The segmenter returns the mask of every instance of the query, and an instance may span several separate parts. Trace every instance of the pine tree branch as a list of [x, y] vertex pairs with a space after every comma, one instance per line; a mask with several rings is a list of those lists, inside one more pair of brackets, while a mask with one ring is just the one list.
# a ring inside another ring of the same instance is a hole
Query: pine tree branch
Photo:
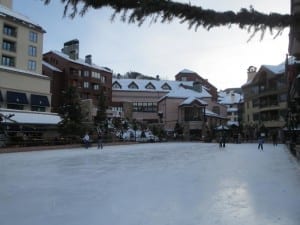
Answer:
[[[267, 14], [256, 11], [252, 6], [249, 9], [243, 8], [238, 12], [229, 11], [221, 12], [203, 8], [199, 6], [193, 6], [189, 4], [175, 2], [170, 0], [60, 0], [65, 5], [64, 12], [64, 16], [69, 16], [73, 19], [78, 14], [82, 16], [91, 8], [96, 9], [107, 7], [113, 8], [114, 12], [111, 19], [115, 19], [118, 14], [123, 22], [136, 23], [139, 25], [143, 24], [147, 18], [152, 18], [151, 23], [156, 23], [160, 17], [160, 22], [164, 23], [173, 21], [175, 18], [179, 19], [181, 23], [188, 23], [188, 27], [197, 29], [197, 28], [202, 27], [208, 30], [215, 27], [237, 25], [242, 29], [254, 30], [254, 35], [257, 31], [261, 31], [263, 35], [268, 28], [272, 32], [273, 28], [277, 30], [277, 35], [281, 33], [283, 29], [290, 26], [296, 20], [291, 15], [287, 14], [272, 13]], [[42, 0], [45, 4], [49, 4], [52, 0]]]

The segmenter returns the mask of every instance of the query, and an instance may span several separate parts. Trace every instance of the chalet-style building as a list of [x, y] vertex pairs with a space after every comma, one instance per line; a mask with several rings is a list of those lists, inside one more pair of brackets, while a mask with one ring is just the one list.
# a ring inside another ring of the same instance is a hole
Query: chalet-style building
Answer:
[[228, 120], [227, 122], [227, 126], [232, 126], [239, 127], [242, 120], [243, 108], [244, 101], [243, 100], [243, 96], [239, 90], [238, 92], [234, 89], [226, 89], [228, 90], [221, 91], [217, 94], [219, 95], [218, 102], [221, 104], [225, 105], [227, 108], [227, 116]]
[[252, 133], [248, 135], [255, 137], [260, 130], [263, 129], [262, 131], [270, 134], [282, 130], [286, 124], [287, 106], [287, 81], [285, 75], [285, 63], [276, 66], [270, 65], [262, 65], [258, 71], [249, 71], [247, 83], [242, 86], [242, 88], [244, 95], [244, 122], [245, 126], [256, 128], [252, 130], [257, 134]]
[[[213, 125], [219, 125], [226, 121], [226, 107], [212, 101], [211, 96], [205, 88], [201, 86], [196, 82], [196, 87], [194, 82], [190, 81], [174, 81], [152, 80], [128, 79], [113, 79], [112, 91], [112, 112], [114, 116], [124, 118], [128, 120], [134, 119], [146, 124], [155, 123], [162, 125], [165, 130], [174, 131], [176, 123], [180, 123], [184, 127], [185, 137], [188, 138], [195, 135], [199, 138], [201, 138], [203, 133], [202, 130]], [[210, 122], [208, 127], [208, 121]]]
[[191, 81], [196, 82], [195, 85], [198, 84], [206, 88], [207, 91], [211, 94], [212, 98], [213, 101], [217, 101], [218, 97], [217, 89], [215, 86], [208, 82], [208, 80], [203, 78], [195, 72], [187, 69], [184, 69], [177, 74], [175, 76], [176, 81]]

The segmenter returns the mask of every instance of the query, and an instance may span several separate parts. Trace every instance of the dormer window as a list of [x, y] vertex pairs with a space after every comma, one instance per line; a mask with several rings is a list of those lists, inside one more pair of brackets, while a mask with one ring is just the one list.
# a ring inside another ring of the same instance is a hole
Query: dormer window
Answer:
[[113, 89], [121, 89], [122, 88], [120, 84], [118, 82], [114, 82], [112, 86]]
[[171, 90], [171, 88], [166, 82], [164, 85], [163, 84], [161, 88], [164, 90]]
[[134, 82], [133, 82], [129, 84], [128, 87], [130, 89], [139, 89], [136, 83]]
[[146, 85], [146, 89], [150, 89], [155, 90], [156, 89], [154, 85], [151, 83], [149, 83]]

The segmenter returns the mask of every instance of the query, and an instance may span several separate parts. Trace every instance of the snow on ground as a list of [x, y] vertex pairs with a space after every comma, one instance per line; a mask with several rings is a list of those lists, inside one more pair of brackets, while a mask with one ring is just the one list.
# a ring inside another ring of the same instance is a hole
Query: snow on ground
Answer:
[[196, 143], [164, 143], [142, 144], [115, 146], [105, 146], [102, 151], [95, 148], [83, 149], [56, 150], [35, 152], [0, 154], [0, 224], [9, 225], [169, 225], [299, 225], [300, 217], [300, 165], [290, 154], [283, 144], [276, 147], [265, 143], [263, 152], [259, 151], [256, 144], [228, 144], [225, 149], [220, 149], [217, 144]]

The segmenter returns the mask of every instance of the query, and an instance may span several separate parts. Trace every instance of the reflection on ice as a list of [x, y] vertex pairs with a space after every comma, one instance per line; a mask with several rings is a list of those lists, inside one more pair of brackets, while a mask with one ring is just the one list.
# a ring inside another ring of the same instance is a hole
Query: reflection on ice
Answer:
[[59, 224], [78, 225], [84, 224], [95, 225], [184, 225], [197, 225], [201, 224], [210, 225], [299, 225], [300, 217], [300, 171], [298, 163], [292, 159], [283, 145], [276, 148], [266, 143], [264, 152], [257, 151], [257, 146], [253, 144], [228, 145], [221, 151], [217, 144], [196, 143], [163, 143], [116, 146], [107, 146], [99, 152], [96, 148], [7, 154], [0, 154], [0, 212], [1, 224], [16, 225], [30, 225], [34, 224], [53, 225]]

